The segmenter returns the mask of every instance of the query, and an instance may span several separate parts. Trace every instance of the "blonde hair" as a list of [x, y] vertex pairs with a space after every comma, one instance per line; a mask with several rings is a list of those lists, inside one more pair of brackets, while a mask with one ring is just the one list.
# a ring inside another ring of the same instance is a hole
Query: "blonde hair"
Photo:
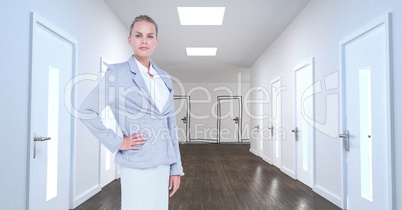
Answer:
[[156, 32], [156, 38], [158, 35], [158, 27], [155, 21], [150, 17], [146, 15], [139, 15], [141, 16], [137, 16], [133, 21], [130, 27], [129, 37], [130, 36], [131, 36], [133, 28], [135, 24], [136, 23], [142, 21], [148, 22], [153, 24], [155, 26]]

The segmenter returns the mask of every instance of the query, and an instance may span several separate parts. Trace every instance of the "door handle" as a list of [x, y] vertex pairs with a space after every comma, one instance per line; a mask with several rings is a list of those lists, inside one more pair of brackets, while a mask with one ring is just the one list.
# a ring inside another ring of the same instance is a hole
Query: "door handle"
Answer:
[[239, 122], [239, 117], [234, 118], [233, 120], [235, 123], [236, 124], [240, 123]]
[[184, 117], [181, 119], [183, 123], [187, 123], [187, 117]]
[[44, 141], [51, 140], [51, 137], [34, 137], [34, 141]]
[[254, 127], [256, 128], [258, 133], [259, 133], [260, 127], [261, 126], [257, 125]]
[[269, 127], [271, 128], [267, 128], [270, 130], [271, 136], [272, 137], [273, 137], [274, 127], [274, 126]]
[[297, 137], [297, 133], [298, 131], [297, 127], [294, 127], [296, 128], [291, 131], [293, 132], [295, 136], [295, 140], [298, 141]]
[[271, 137], [275, 136], [274, 135], [274, 126], [272, 126], [271, 129]]
[[36, 142], [39, 141], [44, 141], [51, 140], [51, 137], [36, 137], [35, 135], [37, 134], [34, 134], [34, 138], [33, 140], [34, 140], [33, 155], [33, 159], [37, 158], [36, 157]]
[[339, 138], [345, 139], [344, 144], [345, 150], [348, 151], [350, 150], [350, 143], [349, 136], [349, 132], [347, 129], [345, 134], [339, 134]]

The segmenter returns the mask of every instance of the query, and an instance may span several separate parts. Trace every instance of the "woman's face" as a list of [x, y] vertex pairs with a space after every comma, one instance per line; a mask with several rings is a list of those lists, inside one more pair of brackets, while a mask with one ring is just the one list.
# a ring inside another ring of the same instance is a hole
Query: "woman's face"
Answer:
[[131, 45], [135, 56], [138, 59], [144, 59], [144, 58], [148, 59], [152, 54], [154, 50], [158, 44], [158, 40], [156, 37], [156, 29], [154, 25], [154, 24], [144, 21], [139, 21], [141, 22], [136, 22], [133, 28], [131, 35], [128, 39], [129, 44]]

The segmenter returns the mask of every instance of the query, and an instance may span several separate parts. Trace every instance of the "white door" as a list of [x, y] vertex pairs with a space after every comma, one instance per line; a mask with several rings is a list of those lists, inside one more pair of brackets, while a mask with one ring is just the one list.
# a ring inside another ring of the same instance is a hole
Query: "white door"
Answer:
[[272, 108], [272, 91], [271, 93], [267, 93], [266, 89], [262, 89], [262, 90], [258, 92], [260, 98], [263, 99], [260, 104], [259, 107], [261, 115], [261, 119], [259, 119], [261, 144], [262, 144], [262, 159], [271, 164], [273, 164], [273, 154], [272, 133], [273, 133], [272, 128], [272, 122], [269, 116], [270, 116], [270, 112]]
[[309, 122], [308, 118], [314, 118], [313, 113], [314, 98], [313, 97], [313, 77], [314, 59], [310, 59], [294, 69], [294, 126], [293, 130], [296, 147], [295, 162], [296, 170], [296, 178], [308, 186], [312, 187], [313, 171], [314, 137], [314, 127]]
[[342, 99], [343, 103], [342, 112], [342, 130], [340, 136], [345, 145], [346, 155], [346, 179], [347, 209], [392, 209], [391, 146], [391, 131], [389, 65], [389, 46], [388, 17], [387, 17], [362, 30], [341, 44], [342, 62]]
[[[117, 174], [118, 169], [117, 164], [114, 163], [114, 158], [116, 153], [112, 153], [103, 145], [99, 142], [100, 148], [100, 179], [101, 187], [105, 186], [118, 177], [118, 172]], [[110, 129], [117, 133], [118, 135], [122, 136], [121, 132], [117, 125], [115, 118], [109, 106], [107, 106], [101, 113], [102, 122], [105, 126], [105, 127]], [[98, 78], [103, 77], [107, 70], [109, 63], [104, 57], [101, 57], [100, 62], [100, 71], [101, 77]]]
[[271, 124], [269, 129], [271, 138], [272, 150], [272, 157], [273, 163], [276, 167], [281, 168], [281, 142], [284, 138], [284, 133], [282, 128], [281, 119], [282, 115], [281, 108], [282, 108], [281, 97], [282, 93], [285, 89], [282, 87], [281, 82], [281, 78], [277, 78], [279, 79], [273, 81], [271, 84]]
[[219, 143], [232, 142], [239, 142], [241, 141], [241, 137], [239, 128], [240, 124], [240, 100], [239, 98], [235, 98], [229, 97], [231, 98], [223, 98], [218, 101], [220, 101], [218, 106], [220, 110], [220, 115], [218, 119], [220, 119], [219, 126], [219, 135], [220, 133]]
[[70, 199], [70, 184], [71, 144], [73, 141], [72, 117], [67, 110], [67, 106], [64, 102], [65, 87], [72, 78], [74, 70], [75, 56], [75, 44], [67, 38], [54, 30], [54, 27], [45, 24], [34, 15], [32, 15], [32, 49], [31, 84], [30, 111], [30, 135], [29, 139], [30, 151], [29, 165], [30, 169], [29, 182], [29, 210], [52, 210], [56, 209], [65, 210], [69, 209]]
[[[264, 119], [263, 117], [264, 109], [264, 105], [263, 103], [259, 103], [258, 107], [258, 111], [259, 115], [257, 119], [258, 124], [254, 127], [257, 129], [258, 137], [258, 141], [257, 145], [258, 149], [258, 154], [262, 155], [263, 151], [263, 143], [264, 139], [263, 132]], [[258, 98], [262, 98], [262, 91], [260, 91], [257, 93], [261, 96]]]
[[178, 137], [178, 141], [181, 143], [189, 142], [190, 141], [189, 134], [190, 134], [189, 130], [190, 126], [189, 126], [190, 121], [189, 108], [189, 97], [183, 96], [175, 96], [174, 100], [175, 106], [176, 121]]
[[[245, 99], [246, 98], [250, 104], [246, 104], [246, 106], [251, 105], [253, 106], [253, 113], [248, 113], [253, 124], [250, 134], [250, 151], [254, 154], [258, 156], [262, 156], [264, 158], [263, 150], [264, 144], [263, 146], [264, 134], [263, 136], [264, 130], [264, 120], [268, 120], [268, 116], [264, 114], [264, 106], [269, 103], [269, 93], [265, 88], [261, 87], [254, 87], [245, 95]], [[253, 93], [253, 99], [248, 99], [250, 93]], [[270, 160], [265, 160], [268, 161]]]

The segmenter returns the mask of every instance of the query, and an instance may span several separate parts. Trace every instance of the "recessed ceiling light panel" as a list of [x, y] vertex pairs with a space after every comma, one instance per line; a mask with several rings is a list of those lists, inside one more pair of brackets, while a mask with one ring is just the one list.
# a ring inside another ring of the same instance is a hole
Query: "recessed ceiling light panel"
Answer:
[[182, 25], [222, 25], [225, 11], [225, 7], [177, 7], [179, 17], [181, 26]]
[[186, 48], [187, 56], [216, 56], [217, 48], [215, 47], [188, 47]]

